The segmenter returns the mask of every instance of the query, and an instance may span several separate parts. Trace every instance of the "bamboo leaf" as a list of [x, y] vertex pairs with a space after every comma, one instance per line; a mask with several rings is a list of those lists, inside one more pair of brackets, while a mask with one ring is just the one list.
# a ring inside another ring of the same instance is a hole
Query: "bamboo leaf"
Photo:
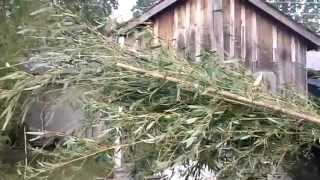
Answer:
[[34, 16], [38, 15], [42, 13], [45, 13], [53, 9], [50, 7], [44, 7], [39, 9], [35, 11], [34, 10], [31, 14], [30, 12], [30, 16]]

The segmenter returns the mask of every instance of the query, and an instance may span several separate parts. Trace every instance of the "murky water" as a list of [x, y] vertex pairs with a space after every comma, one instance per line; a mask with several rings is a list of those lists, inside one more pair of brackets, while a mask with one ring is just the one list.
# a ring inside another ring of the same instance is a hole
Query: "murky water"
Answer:
[[[112, 161], [104, 156], [97, 157], [81, 161], [57, 168], [54, 168], [54, 170], [47, 173], [40, 174], [36, 177], [30, 179], [36, 179], [57, 180], [89, 180], [104, 179], [112, 174], [112, 170], [107, 168], [113, 167]], [[0, 160], [1, 158], [0, 173], [0, 180], [19, 180], [23, 179], [23, 168], [20, 168], [22, 170], [17, 170], [19, 169], [19, 165], [22, 166], [24, 165], [24, 151], [13, 151], [6, 154], [7, 155], [1, 154]], [[36, 158], [29, 158], [30, 163], [34, 164], [38, 163], [36, 159], [43, 159], [44, 157], [39, 156]], [[32, 175], [29, 172], [28, 175]]]

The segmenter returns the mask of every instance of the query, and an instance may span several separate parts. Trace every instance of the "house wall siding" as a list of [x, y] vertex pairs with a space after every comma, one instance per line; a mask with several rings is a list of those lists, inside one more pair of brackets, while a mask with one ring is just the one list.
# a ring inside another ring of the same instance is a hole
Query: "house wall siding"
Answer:
[[216, 50], [223, 59], [234, 58], [241, 59], [244, 64], [253, 72], [260, 72], [268, 74], [272, 74], [276, 78], [266, 78], [271, 80], [275, 91], [286, 85], [295, 87], [301, 91], [306, 91], [306, 54], [308, 42], [300, 36], [262, 11], [257, 9], [246, 1], [242, 0], [184, 0], [173, 5], [154, 17], [153, 22], [158, 25], [154, 32], [160, 39], [169, 45], [187, 53], [196, 60], [203, 50]]

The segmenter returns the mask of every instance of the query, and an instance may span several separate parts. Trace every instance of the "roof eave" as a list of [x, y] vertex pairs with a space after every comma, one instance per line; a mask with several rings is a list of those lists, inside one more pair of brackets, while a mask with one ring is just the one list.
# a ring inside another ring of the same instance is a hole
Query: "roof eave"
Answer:
[[151, 19], [151, 18], [159, 13], [173, 4], [179, 1], [180, 0], [166, 0], [153, 7], [149, 10], [143, 14], [139, 17], [134, 20], [130, 23], [129, 23], [127, 27], [120, 32], [123, 34], [124, 34], [128, 32], [132, 29], [138, 26]]

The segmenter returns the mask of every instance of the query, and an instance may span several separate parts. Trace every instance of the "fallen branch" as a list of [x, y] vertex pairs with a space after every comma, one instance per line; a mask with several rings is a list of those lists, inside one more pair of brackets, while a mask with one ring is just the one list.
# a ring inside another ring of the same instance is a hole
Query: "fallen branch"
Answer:
[[[307, 114], [308, 113], [299, 112], [282, 107], [281, 106], [272, 104], [268, 102], [254, 100], [238, 95], [225, 91], [212, 88], [208, 88], [201, 94], [203, 95], [212, 96], [216, 96], [216, 95], [220, 96], [225, 99], [224, 100], [229, 102], [234, 103], [245, 105], [261, 109], [269, 110], [275, 112], [281, 113], [296, 119], [300, 121], [303, 120], [312, 122], [320, 124], [320, 117], [318, 116]], [[176, 78], [164, 75], [160, 73], [146, 70], [129, 65], [120, 63], [115, 64], [121, 68], [127, 70], [147, 75], [155, 78], [162, 79], [179, 84], [183, 85], [184, 88], [189, 91], [193, 91], [195, 84]]]

